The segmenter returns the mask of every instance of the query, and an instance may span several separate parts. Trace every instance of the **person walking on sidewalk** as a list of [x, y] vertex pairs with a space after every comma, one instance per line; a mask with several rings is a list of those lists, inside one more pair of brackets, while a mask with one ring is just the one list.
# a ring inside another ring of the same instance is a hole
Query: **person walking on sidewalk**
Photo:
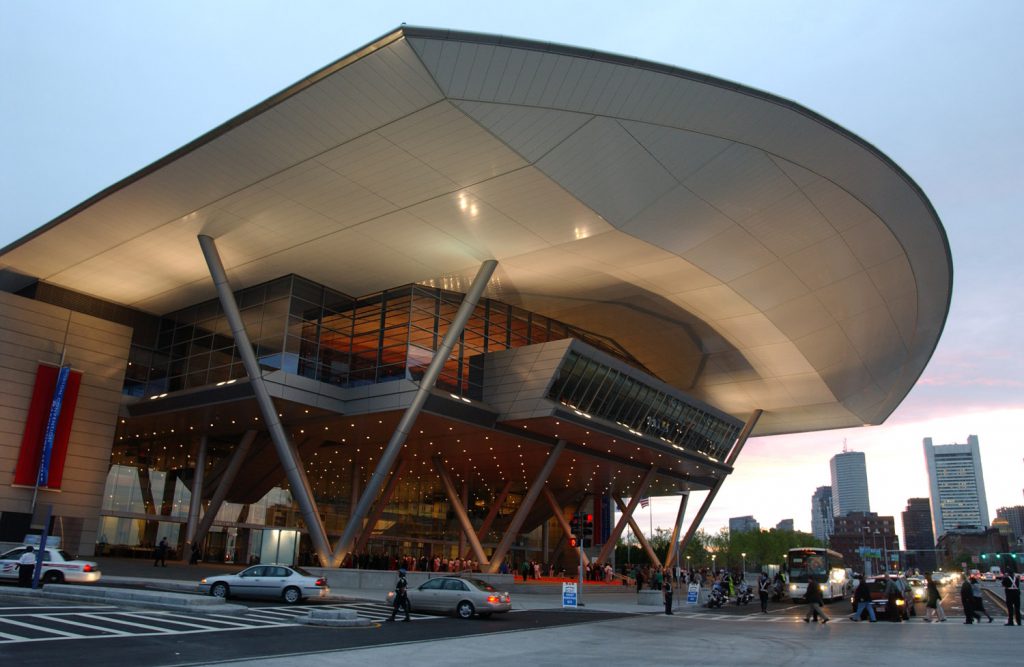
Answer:
[[1021, 597], [1020, 593], [1021, 585], [1021, 576], [1008, 569], [1004, 575], [1001, 582], [1004, 587], [1008, 618], [1006, 625], [1013, 626], [1015, 621], [1017, 626], [1021, 626], [1021, 618], [1020, 605]]
[[824, 610], [822, 604], [823, 599], [821, 590], [819, 585], [813, 577], [809, 577], [805, 596], [808, 606], [808, 611], [804, 618], [804, 623], [809, 623], [812, 615], [821, 615], [823, 624], [827, 623], [831, 619]]
[[154, 554], [154, 567], [160, 565], [166, 568], [166, 558], [168, 549], [168, 545], [166, 537], [163, 537], [155, 549]]
[[405, 615], [404, 622], [410, 621], [410, 607], [407, 595], [407, 589], [406, 570], [402, 567], [399, 571], [399, 577], [395, 585], [392, 614], [390, 618], [386, 619], [389, 622], [395, 622], [397, 614], [400, 608], [404, 610]]
[[978, 578], [972, 576], [971, 585], [973, 600], [973, 606], [979, 622], [980, 622], [981, 614], [984, 614], [988, 619], [989, 624], [993, 621], [993, 617], [988, 613], [984, 606], [982, 587]]
[[980, 615], [974, 609], [974, 600], [970, 578], [965, 577], [961, 586], [960, 591], [961, 602], [965, 616], [965, 624], [972, 624], [976, 621], [980, 621]]
[[37, 555], [34, 551], [34, 546], [28, 545], [25, 552], [21, 555], [18, 561], [18, 587], [31, 587], [37, 560]]
[[938, 622], [945, 622], [946, 618], [941, 603], [941, 596], [936, 582], [931, 574], [927, 578], [927, 589], [926, 606], [927, 614], [924, 620], [930, 623], [933, 619]]
[[854, 594], [854, 600], [857, 605], [855, 612], [850, 618], [855, 621], [859, 622], [865, 609], [867, 609], [871, 623], [877, 622], [877, 619], [871, 597], [870, 585], [867, 583], [866, 579], [862, 576]]

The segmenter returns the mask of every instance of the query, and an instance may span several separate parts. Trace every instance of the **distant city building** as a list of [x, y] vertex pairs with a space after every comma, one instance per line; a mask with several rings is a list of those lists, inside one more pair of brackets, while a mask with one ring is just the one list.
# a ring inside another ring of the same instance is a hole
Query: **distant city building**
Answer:
[[929, 498], [910, 498], [907, 502], [907, 508], [902, 514], [902, 519], [905, 548], [907, 552], [907, 566], [926, 571], [935, 569], [937, 564], [930, 506]]
[[[881, 516], [873, 512], [853, 512], [844, 516], [836, 516], [834, 525], [835, 531], [830, 540], [830, 547], [844, 555], [848, 565], [860, 572], [873, 574], [887, 570], [887, 563], [889, 570], [901, 570], [906, 566], [901, 562], [899, 540], [895, 532], [895, 519], [891, 516]], [[863, 548], [877, 550], [877, 555], [864, 558], [861, 554]]]
[[[992, 528], [975, 530], [950, 530], [938, 538], [937, 546], [944, 561], [953, 568], [965, 567], [969, 568], [986, 569], [992, 565], [999, 565], [1006, 566], [1012, 564], [1013, 560], [1007, 552], [1009, 547], [1006, 537], [997, 530]], [[986, 558], [983, 563], [980, 558], [983, 553], [991, 557], [995, 554], [1003, 554], [1005, 558]], [[965, 560], [968, 556], [979, 557], [979, 562], [975, 563], [971, 560]], [[966, 567], [961, 563], [967, 563]]]
[[744, 516], [742, 517], [734, 517], [729, 519], [729, 529], [730, 533], [756, 532], [760, 530], [760, 526], [753, 516]]
[[812, 497], [812, 534], [823, 543], [827, 544], [834, 531], [834, 519], [832, 493], [832, 487], [828, 486], [817, 487]]
[[1024, 505], [1020, 505], [1009, 507], [1004, 507], [996, 509], [996, 516], [1007, 521], [1013, 536], [1013, 541], [1017, 541], [1024, 536]]
[[980, 530], [989, 527], [989, 517], [977, 435], [969, 435], [967, 444], [932, 445], [932, 438], [925, 438], [923, 444], [930, 485], [933, 532], [937, 539], [950, 530]]
[[830, 459], [831, 479], [832, 483], [833, 513], [836, 517], [845, 516], [853, 512], [870, 513], [870, 507], [866, 469], [864, 452], [844, 451]]
[[783, 519], [776, 525], [775, 529], [778, 531], [794, 532], [794, 519]]

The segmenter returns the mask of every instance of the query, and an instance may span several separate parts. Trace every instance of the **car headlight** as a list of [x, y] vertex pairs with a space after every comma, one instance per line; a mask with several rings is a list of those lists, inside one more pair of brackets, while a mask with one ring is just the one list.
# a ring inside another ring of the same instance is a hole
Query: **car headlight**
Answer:
[[905, 600], [901, 599], [897, 599], [896, 601], [896, 605], [898, 606], [902, 606], [905, 604]]

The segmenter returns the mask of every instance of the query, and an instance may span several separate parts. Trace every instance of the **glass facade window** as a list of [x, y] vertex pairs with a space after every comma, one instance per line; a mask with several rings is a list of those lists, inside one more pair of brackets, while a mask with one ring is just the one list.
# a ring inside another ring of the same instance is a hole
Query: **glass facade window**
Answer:
[[[402, 379], [420, 380], [463, 300], [464, 294], [420, 285], [406, 285], [356, 299], [293, 275], [235, 292], [242, 318], [260, 365], [267, 370], [279, 370], [336, 385], [350, 387]], [[140, 397], [217, 384], [246, 376], [220, 303], [215, 299], [161, 317], [155, 346], [133, 343], [124, 388], [126, 394]], [[574, 337], [641, 370], [643, 366], [612, 340], [494, 300], [482, 299], [472, 314], [465, 329], [440, 373], [438, 387], [459, 395], [480, 398], [482, 391], [482, 355], [489, 352]], [[599, 385], [579, 389], [600, 395]]]
[[570, 351], [565, 357], [547, 397], [583, 414], [599, 417], [617, 423], [636, 434], [657, 438], [674, 445], [698, 452], [720, 461], [724, 459], [740, 430], [739, 423], [700, 407], [687, 403], [684, 397], [662, 391], [574, 351]]

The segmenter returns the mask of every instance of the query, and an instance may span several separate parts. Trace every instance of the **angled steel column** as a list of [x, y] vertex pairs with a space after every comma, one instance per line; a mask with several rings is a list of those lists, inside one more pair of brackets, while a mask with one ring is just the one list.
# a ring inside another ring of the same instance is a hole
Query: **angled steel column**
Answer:
[[565, 440], [559, 440], [552, 450], [533, 483], [529, 487], [521, 505], [517, 510], [499, 544], [492, 555], [488, 569], [489, 573], [496, 573], [500, 567], [501, 563], [511, 547], [520, 529], [556, 464], [566, 445]]
[[257, 430], [247, 430], [243, 435], [232, 456], [226, 468], [196, 531], [194, 542], [201, 543], [212, 526], [213, 522], [231, 487], [257, 435]]
[[438, 473], [444, 487], [449, 503], [460, 523], [464, 536], [469, 540], [471, 548], [478, 562], [482, 568], [488, 565], [488, 560], [478, 539], [474, 529], [454, 484], [440, 456], [433, 456], [432, 460], [435, 469]]
[[465, 326], [497, 265], [497, 260], [486, 260], [482, 264], [462, 302], [431, 362], [425, 371], [413, 400], [399, 421], [393, 434], [383, 451], [376, 467], [348, 521], [329, 563], [331, 567], [337, 567], [351, 550], [355, 535], [383, 484], [410, 431], [425, 403], [444, 365], [448, 360], [455, 343], [462, 334]]
[[[542, 491], [551, 508], [554, 516], [558, 522], [566, 537], [573, 536], [581, 539], [581, 536], [577, 536], [572, 532], [571, 527], [564, 515], [564, 511], [559, 505], [554, 495], [546, 485]], [[583, 557], [584, 565], [588, 565], [590, 561], [585, 552], [583, 552]]]
[[190, 547], [195, 538], [202, 500], [208, 443], [208, 436], [203, 434], [198, 444], [195, 467], [193, 475], [189, 509], [187, 519], [184, 544]]
[[[628, 520], [630, 527], [641, 546], [646, 552], [652, 564], [660, 569], [662, 567], [661, 562], [657, 557], [647, 538], [645, 537], [640, 528], [630, 514]], [[624, 516], [626, 515], [626, 507], [619, 494], [611, 494], [613, 499]]]
[[[725, 480], [725, 475], [712, 487], [681, 542], [679, 549], [684, 552]], [[761, 409], [756, 409], [750, 417], [738, 437], [725, 462], [726, 466], [732, 466], [742, 449], [763, 412]]]
[[666, 567], [672, 567], [677, 555], [678, 540], [681, 529], [685, 511], [689, 496], [689, 492], [684, 492], [681, 498], [676, 520], [673, 526], [673, 531], [670, 540], [668, 552], [665, 564]]
[[375, 504], [360, 535], [352, 551], [357, 554], [365, 549], [374, 529], [390, 500], [406, 467], [408, 459], [402, 458], [398, 462], [385, 487], [380, 497]]
[[312, 545], [322, 563], [331, 563], [331, 550], [323, 523], [318, 513], [308, 480], [296, 453], [280, 421], [272, 399], [264, 383], [261, 370], [246, 331], [236, 302], [213, 238], [206, 235], [199, 235], [198, 239], [225, 314], [252, 388], [256, 401], [282, 465], [292, 493], [296, 499], [310, 535]]
[[[492, 524], [511, 489], [512, 485], [512, 481], [508, 480], [499, 494], [494, 500], [488, 513], [480, 527], [477, 531], [477, 539], [481, 541], [485, 538]], [[468, 558], [471, 550], [466, 550], [462, 555], [463, 559]]]
[[644, 493], [654, 478], [657, 470], [656, 466], [652, 466], [648, 470], [631, 496], [631, 500], [626, 510], [620, 518], [611, 532], [597, 559], [598, 563], [605, 563], [613, 550], [624, 528], [631, 519], [632, 514]]

